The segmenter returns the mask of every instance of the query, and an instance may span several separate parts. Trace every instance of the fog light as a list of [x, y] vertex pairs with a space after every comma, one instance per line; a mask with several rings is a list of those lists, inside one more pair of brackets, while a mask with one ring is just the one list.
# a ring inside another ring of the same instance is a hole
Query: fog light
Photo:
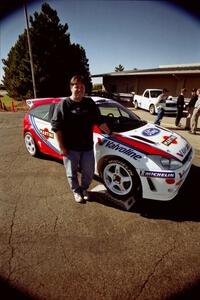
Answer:
[[169, 178], [165, 179], [166, 183], [169, 184], [174, 184], [175, 183], [175, 179]]

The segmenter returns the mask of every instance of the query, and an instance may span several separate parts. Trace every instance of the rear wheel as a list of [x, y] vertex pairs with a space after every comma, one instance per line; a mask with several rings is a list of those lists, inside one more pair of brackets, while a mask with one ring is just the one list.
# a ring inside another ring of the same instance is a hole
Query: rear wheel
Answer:
[[142, 190], [141, 183], [138, 175], [135, 169], [125, 162], [118, 159], [114, 159], [106, 162], [103, 168], [102, 178], [105, 185], [110, 194], [116, 198], [123, 200], [127, 199], [131, 197], [134, 197], [135, 202], [141, 198]]
[[149, 111], [151, 115], [154, 115], [155, 113], [155, 107], [152, 103], [149, 108]]
[[138, 102], [136, 101], [134, 101], [134, 108], [137, 109], [138, 109]]
[[37, 156], [39, 152], [37, 146], [31, 133], [30, 132], [26, 132], [24, 136], [24, 140], [25, 144], [27, 150], [31, 156]]

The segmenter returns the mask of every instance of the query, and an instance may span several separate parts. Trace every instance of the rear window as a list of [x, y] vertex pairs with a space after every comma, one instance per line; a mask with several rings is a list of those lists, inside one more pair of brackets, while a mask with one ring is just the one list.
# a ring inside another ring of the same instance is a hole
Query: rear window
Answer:
[[49, 121], [49, 112], [51, 104], [52, 103], [47, 103], [49, 104], [45, 104], [37, 106], [31, 109], [29, 113], [30, 114], [33, 116], [46, 121]]

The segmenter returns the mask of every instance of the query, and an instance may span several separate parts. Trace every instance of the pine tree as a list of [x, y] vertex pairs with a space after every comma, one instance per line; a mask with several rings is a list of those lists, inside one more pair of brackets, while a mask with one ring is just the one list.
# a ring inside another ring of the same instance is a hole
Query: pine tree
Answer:
[[124, 71], [124, 69], [123, 65], [119, 64], [116, 68], [115, 66], [115, 72], [119, 72]]
[[[86, 88], [87, 92], [90, 92], [92, 87], [89, 69], [89, 66], [85, 51], [79, 44], [71, 44], [67, 24], [61, 25], [58, 17], [57, 12], [50, 7], [48, 3], [43, 4], [40, 13], [36, 12], [30, 18], [30, 33], [32, 49], [36, 85], [37, 93], [37, 97], [56, 97], [68, 95], [70, 94], [69, 87], [69, 82], [72, 76], [76, 74], [83, 75], [86, 79], [87, 84]], [[2, 60], [4, 64], [4, 74], [3, 83], [10, 95], [17, 97], [20, 99], [33, 97], [33, 93], [31, 73], [30, 63], [28, 50], [26, 30], [20, 35], [15, 45], [11, 49], [6, 60]]]

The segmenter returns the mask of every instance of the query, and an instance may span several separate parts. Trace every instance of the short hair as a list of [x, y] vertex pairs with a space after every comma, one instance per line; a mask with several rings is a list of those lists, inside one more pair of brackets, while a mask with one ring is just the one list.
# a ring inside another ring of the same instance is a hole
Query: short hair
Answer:
[[186, 88], [182, 88], [181, 91], [181, 93], [186, 92], [187, 92], [187, 89]]
[[165, 93], [170, 91], [169, 90], [165, 88], [163, 88], [163, 92]]
[[193, 92], [197, 92], [197, 88], [193, 88], [192, 91]]
[[85, 80], [83, 76], [81, 75], [76, 75], [72, 77], [70, 81], [70, 87], [71, 87], [76, 84], [81, 83], [85, 85]]

